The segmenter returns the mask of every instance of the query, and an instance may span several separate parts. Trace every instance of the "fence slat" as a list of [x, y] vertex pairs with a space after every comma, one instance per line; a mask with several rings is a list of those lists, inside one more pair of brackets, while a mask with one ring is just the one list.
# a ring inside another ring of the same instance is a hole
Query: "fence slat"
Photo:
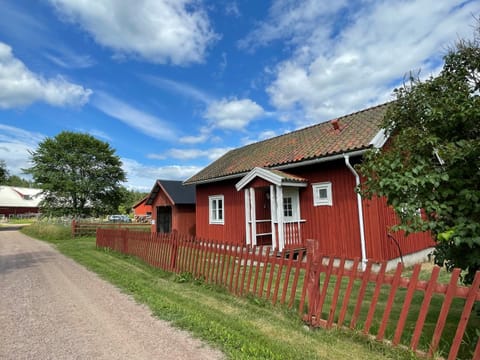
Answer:
[[352, 272], [349, 277], [349, 281], [346, 289], [342, 306], [338, 321], [338, 326], [342, 326], [345, 318], [349, 302], [350, 302], [350, 298], [358, 268], [359, 262], [359, 258], [355, 258], [354, 261], [352, 268]]
[[457, 356], [470, 315], [472, 311], [479, 288], [480, 284], [480, 271], [477, 271], [474, 279], [471, 286], [461, 315], [459, 324], [456, 331], [449, 354], [448, 360], [454, 360]]
[[442, 306], [435, 329], [429, 349], [428, 354], [430, 357], [436, 351], [440, 341], [441, 335], [443, 331], [446, 321], [447, 317], [455, 292], [460, 274], [460, 269], [454, 269], [452, 273], [450, 281], [446, 295], [444, 300]]
[[403, 269], [403, 263], [398, 263], [390, 289], [389, 296], [387, 302], [381, 322], [378, 333], [376, 337], [377, 340], [382, 340], [384, 336], [390, 315], [393, 305], [398, 287], [400, 283], [400, 280]]
[[361, 308], [368, 283], [368, 280], [370, 276], [372, 266], [372, 262], [370, 260], [367, 264], [366, 270], [363, 272], [362, 281], [355, 308], [350, 324], [350, 328], [352, 329], [355, 327], [356, 323], [357, 320], [361, 310]]
[[343, 276], [345, 264], [345, 258], [342, 257], [340, 262], [339, 269], [336, 279], [336, 283], [332, 299], [332, 301], [327, 322], [327, 328], [331, 328], [333, 324], [338, 299], [341, 286], [343, 280]]
[[426, 289], [420, 311], [412, 338], [410, 348], [415, 351], [417, 348], [418, 344], [424, 324], [427, 314], [435, 285], [438, 278], [439, 273], [440, 269], [438, 266], [435, 266], [432, 271], [432, 273]]
[[374, 293], [372, 297], [370, 306], [365, 323], [363, 331], [364, 334], [368, 334], [371, 326], [376, 309], [377, 303], [383, 283], [383, 280], [385, 275], [386, 267], [387, 263], [385, 261], [381, 263], [381, 267], [377, 275], [376, 285], [375, 288]]

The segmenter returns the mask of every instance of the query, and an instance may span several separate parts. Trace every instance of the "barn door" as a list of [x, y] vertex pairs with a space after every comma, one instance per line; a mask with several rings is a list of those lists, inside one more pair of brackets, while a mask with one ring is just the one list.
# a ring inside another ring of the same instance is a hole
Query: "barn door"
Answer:
[[158, 207], [157, 208], [157, 232], [160, 233], [169, 233], [171, 232], [172, 224], [172, 208], [169, 206], [160, 206]]

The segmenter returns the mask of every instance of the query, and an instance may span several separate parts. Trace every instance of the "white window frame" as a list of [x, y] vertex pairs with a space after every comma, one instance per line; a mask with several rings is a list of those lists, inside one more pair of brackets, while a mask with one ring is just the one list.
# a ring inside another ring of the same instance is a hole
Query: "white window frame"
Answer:
[[[219, 224], [223, 225], [224, 224], [225, 214], [225, 207], [224, 196], [222, 195], [211, 195], [213, 196], [209, 196], [209, 224]], [[213, 216], [214, 203], [216, 203], [215, 214], [215, 216]], [[218, 205], [218, 201], [221, 200], [221, 205], [222, 203], [221, 209]], [[219, 211], [220, 209], [222, 215], [221, 220], [219, 217]]]
[[[318, 183], [312, 184], [313, 196], [313, 200], [314, 206], [332, 206], [333, 204], [332, 193], [332, 183], [330, 182], [321, 182], [323, 183]], [[327, 194], [327, 198], [320, 198], [319, 193], [320, 190], [326, 190]]]
[[287, 222], [292, 222], [299, 221], [300, 219], [299, 193], [298, 188], [291, 188], [287, 187], [286, 189], [284, 186], [283, 191], [283, 197], [285, 202], [285, 198], [291, 198], [292, 214], [292, 216], [285, 216], [285, 208], [283, 203], [283, 208], [281, 209], [283, 216], [284, 221]]

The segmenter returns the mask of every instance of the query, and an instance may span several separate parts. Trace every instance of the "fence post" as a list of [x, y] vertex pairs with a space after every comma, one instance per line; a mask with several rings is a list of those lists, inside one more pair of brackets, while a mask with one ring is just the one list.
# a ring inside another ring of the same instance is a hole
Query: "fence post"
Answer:
[[127, 254], [128, 254], [128, 228], [125, 228], [122, 233], [122, 243], [123, 241], [122, 248], [122, 253]]
[[71, 228], [72, 238], [75, 238], [76, 230], [76, 221], [74, 218], [71, 223]]
[[176, 268], [176, 261], [178, 249], [179, 237], [176, 231], [172, 231], [170, 236], [171, 240], [172, 247], [171, 248], [170, 267], [171, 271], [175, 272]]
[[309, 272], [306, 274], [307, 288], [308, 308], [308, 312], [304, 320], [312, 326], [314, 327], [319, 326], [321, 320], [316, 318], [316, 315], [319, 309], [317, 309], [319, 305], [319, 283], [321, 259], [321, 255], [319, 249], [319, 243], [313, 239], [306, 239], [307, 253], [307, 258], [310, 257], [311, 265], [309, 268]]

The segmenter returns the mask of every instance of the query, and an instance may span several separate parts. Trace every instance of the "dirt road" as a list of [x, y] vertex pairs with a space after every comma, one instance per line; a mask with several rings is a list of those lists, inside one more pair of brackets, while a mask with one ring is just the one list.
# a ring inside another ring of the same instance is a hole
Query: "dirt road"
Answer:
[[30, 238], [12, 229], [0, 228], [0, 359], [219, 359], [223, 357], [221, 353], [206, 346], [186, 333], [173, 328], [166, 323], [152, 317], [148, 309], [135, 303], [131, 298], [97, 276], [59, 253], [50, 245]]

